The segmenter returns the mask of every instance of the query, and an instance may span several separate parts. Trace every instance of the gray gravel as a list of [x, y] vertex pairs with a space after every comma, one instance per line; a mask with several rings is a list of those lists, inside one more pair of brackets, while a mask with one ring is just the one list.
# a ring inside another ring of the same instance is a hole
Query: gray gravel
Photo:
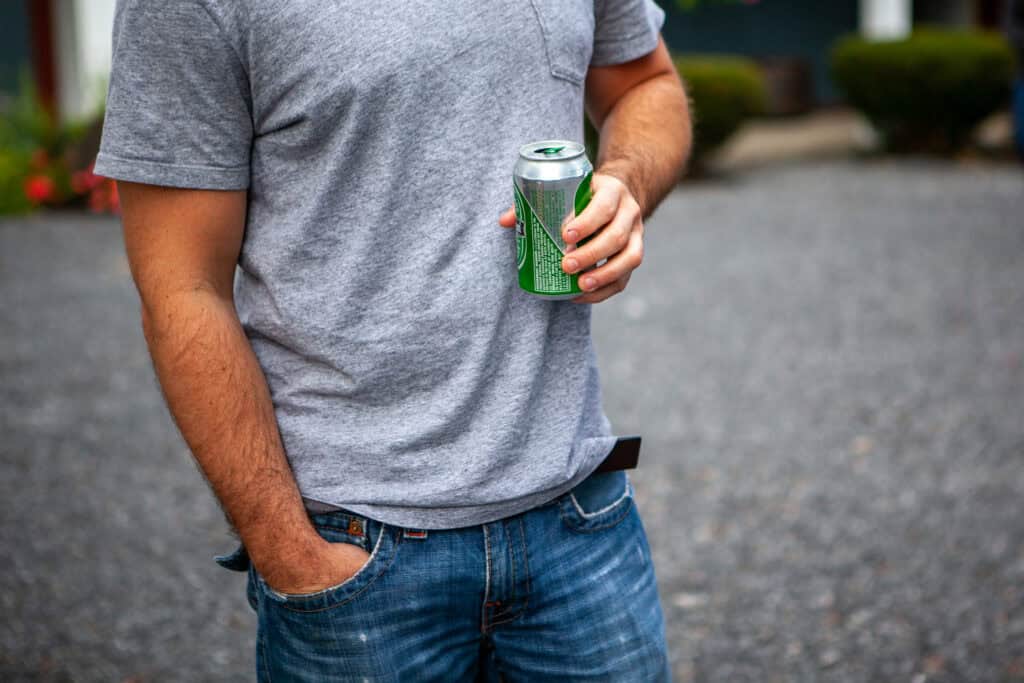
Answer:
[[[649, 223], [647, 261], [625, 296], [597, 308], [595, 321], [609, 413], [620, 432], [645, 435], [642, 468], [633, 476], [653, 547], [678, 681], [1008, 682], [1024, 679], [1024, 176], [1018, 168], [906, 162], [830, 163], [761, 171], [694, 185], [674, 194]], [[219, 512], [163, 409], [138, 328], [136, 303], [114, 221], [67, 213], [0, 222], [0, 643], [1, 681], [250, 681], [254, 623], [239, 576], [219, 569], [209, 558], [232, 545]]]

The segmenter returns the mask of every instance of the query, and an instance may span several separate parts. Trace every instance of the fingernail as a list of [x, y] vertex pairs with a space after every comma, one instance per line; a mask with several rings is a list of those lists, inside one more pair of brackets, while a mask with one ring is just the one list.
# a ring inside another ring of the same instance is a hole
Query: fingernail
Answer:
[[575, 230], [568, 230], [566, 233], [566, 241], [570, 243], [576, 243], [578, 239], [578, 232]]
[[570, 273], [574, 273], [578, 270], [579, 266], [576, 259], [569, 258], [564, 261], [565, 269]]
[[592, 278], [588, 277], [581, 280], [581, 290], [589, 291], [595, 288], [597, 282]]

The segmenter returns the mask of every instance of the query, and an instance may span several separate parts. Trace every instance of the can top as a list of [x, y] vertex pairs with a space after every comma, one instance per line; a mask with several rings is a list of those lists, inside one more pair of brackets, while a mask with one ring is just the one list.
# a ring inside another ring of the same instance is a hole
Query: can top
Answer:
[[585, 148], [581, 143], [563, 140], [543, 140], [523, 145], [518, 152], [520, 156], [531, 161], [558, 161], [575, 158], [584, 154]]

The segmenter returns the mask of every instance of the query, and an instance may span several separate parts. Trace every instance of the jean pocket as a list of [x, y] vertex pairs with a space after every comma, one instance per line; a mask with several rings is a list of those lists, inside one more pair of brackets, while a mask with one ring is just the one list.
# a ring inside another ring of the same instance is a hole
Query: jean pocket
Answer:
[[250, 564], [250, 560], [244, 545], [239, 544], [235, 550], [228, 554], [215, 556], [214, 559], [220, 566], [233, 571], [242, 572], [248, 571]]
[[593, 532], [611, 528], [617, 525], [627, 517], [633, 506], [633, 489], [624, 470], [591, 475], [564, 496], [560, 504], [560, 515], [562, 520], [569, 529], [582, 533]]
[[228, 554], [215, 556], [214, 558], [218, 565], [226, 569], [238, 572], [247, 572], [246, 594], [247, 600], [250, 606], [253, 610], [257, 610], [257, 596], [253, 579], [254, 569], [244, 545], [240, 543], [234, 551]]
[[[393, 560], [397, 549], [398, 537], [394, 529], [375, 521], [331, 513], [327, 522], [319, 520], [320, 516], [314, 517], [314, 526], [323, 538], [332, 543], [348, 543], [369, 551], [369, 557], [357, 572], [340, 583], [311, 593], [282, 593], [271, 587], [257, 572], [256, 579], [262, 594], [275, 603], [288, 610], [299, 612], [316, 612], [339, 607], [359, 597], [387, 570]], [[338, 525], [339, 517], [345, 517], [346, 523]]]
[[550, 71], [553, 76], [579, 85], [584, 82], [592, 53], [595, 24], [593, 0], [531, 0], [535, 12], [539, 23], [549, 63]]

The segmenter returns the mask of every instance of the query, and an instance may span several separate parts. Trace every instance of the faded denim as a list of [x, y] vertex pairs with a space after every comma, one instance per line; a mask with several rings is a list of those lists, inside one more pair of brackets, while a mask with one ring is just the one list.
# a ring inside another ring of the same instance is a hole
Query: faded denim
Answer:
[[592, 475], [567, 494], [530, 511], [488, 524], [451, 530], [427, 531], [394, 527], [344, 511], [311, 516], [315, 527], [327, 541], [356, 544], [372, 554], [364, 568], [340, 585], [310, 595], [283, 595], [270, 588], [249, 563], [242, 548], [218, 562], [233, 569], [248, 570], [248, 598], [258, 617], [256, 665], [258, 681], [343, 682], [561, 681], [660, 682], [670, 680], [663, 621], [647, 539], [625, 472]]

